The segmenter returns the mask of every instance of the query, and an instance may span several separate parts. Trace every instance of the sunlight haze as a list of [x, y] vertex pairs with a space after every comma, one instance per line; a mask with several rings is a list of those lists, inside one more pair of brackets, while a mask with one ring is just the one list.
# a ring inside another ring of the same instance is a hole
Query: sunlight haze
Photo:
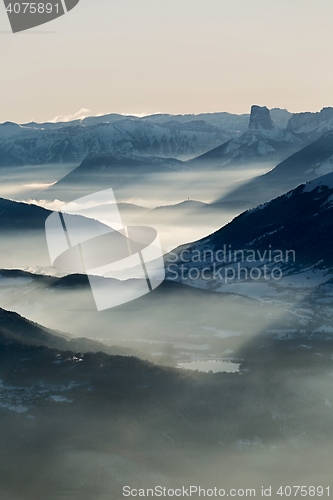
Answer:
[[80, 116], [81, 109], [90, 115], [109, 113], [146, 114], [165, 112], [174, 114], [225, 111], [248, 114], [251, 104], [285, 108], [292, 112], [319, 110], [323, 107], [332, 105], [332, 64], [331, 60], [333, 3], [326, 0], [311, 1], [307, 0], [209, 0], [205, 2], [196, 0], [140, 1], [81, 0], [78, 6], [68, 14], [44, 26], [15, 35], [11, 33], [4, 6], [0, 5], [0, 39], [2, 60], [0, 121], [28, 122]]

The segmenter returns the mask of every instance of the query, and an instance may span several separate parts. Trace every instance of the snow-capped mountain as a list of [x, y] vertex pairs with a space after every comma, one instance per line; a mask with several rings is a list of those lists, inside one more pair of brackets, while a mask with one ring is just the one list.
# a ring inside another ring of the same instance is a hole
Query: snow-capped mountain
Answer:
[[300, 269], [309, 265], [322, 269], [333, 268], [333, 240], [331, 236], [333, 228], [333, 172], [304, 184], [273, 200], [241, 214], [228, 224], [208, 237], [197, 242], [178, 248], [179, 252], [185, 248], [189, 255], [198, 250], [203, 251], [206, 247], [216, 251], [225, 250], [225, 246], [234, 250], [255, 249], [264, 250], [269, 248], [282, 250], [293, 249], [296, 254], [295, 266], [291, 265], [290, 269]]
[[[237, 293], [266, 301], [285, 302], [294, 306], [298, 303], [308, 304], [314, 314], [325, 316], [325, 322], [333, 323], [332, 307], [333, 299], [333, 172], [297, 188], [265, 204], [243, 213], [221, 229], [208, 237], [194, 243], [181, 247], [167, 258], [167, 278], [193, 286], [223, 292]], [[322, 304], [322, 309], [313, 312], [313, 304], [309, 305], [311, 301], [316, 303], [318, 307]], [[324, 298], [329, 306], [325, 307]]]
[[119, 115], [109, 115], [104, 117], [88, 118], [84, 120], [67, 123], [55, 124], [50, 123], [42, 124], [31, 123], [24, 125], [5, 123], [0, 126], [0, 165], [5, 166], [9, 165], [62, 163], [79, 163], [90, 154], [100, 155], [115, 152], [122, 152], [143, 155], [155, 155], [163, 157], [187, 158], [195, 156], [213, 148], [238, 134], [237, 130], [224, 130], [203, 120], [193, 120], [181, 122], [171, 117], [164, 123], [155, 122], [145, 118], [127, 117]]
[[291, 156], [279, 164], [273, 169], [267, 173], [253, 179], [230, 193], [221, 200], [225, 204], [229, 204], [236, 205], [242, 208], [248, 208], [267, 201], [294, 188], [300, 184], [324, 175], [333, 171], [333, 131], [326, 133], [315, 141]]
[[285, 158], [301, 148], [303, 144], [302, 140], [296, 137], [289, 131], [276, 126], [272, 120], [270, 112], [267, 107], [262, 107], [255, 105], [251, 108], [250, 122], [247, 131], [225, 143], [193, 160], [188, 162], [192, 167], [203, 168], [205, 164], [219, 168], [219, 167], [260, 163], [273, 163]]
[[[222, 130], [226, 130], [239, 132], [243, 132], [247, 131], [250, 114], [244, 114], [238, 115], [225, 112], [217, 112], [213, 113], [204, 113], [196, 115], [192, 114], [180, 115], [156, 114], [145, 117], [155, 123], [165, 124], [171, 120], [177, 121], [178, 123], [182, 123], [199, 121], [203, 121], [210, 125], [218, 127]], [[281, 128], [286, 128], [289, 120], [292, 115], [287, 109], [273, 108], [270, 112], [273, 120], [276, 125]]]
[[287, 127], [290, 132], [307, 142], [312, 142], [325, 133], [333, 130], [333, 107], [325, 107], [320, 112], [310, 113], [312, 112], [297, 113], [293, 114], [288, 123]]
[[[197, 156], [212, 149], [245, 131], [247, 127], [249, 115], [236, 115], [228, 113], [207, 113], [196, 115], [178, 115], [160, 114], [143, 117], [127, 116], [112, 114], [59, 123], [29, 123], [21, 125], [9, 122], [0, 125], [0, 166], [59, 163], [79, 163], [90, 154], [98, 155], [119, 152], [141, 155], [152, 155], [185, 159]], [[271, 112], [278, 122], [284, 124], [291, 115], [287, 110], [276, 109]]]
[[249, 114], [235, 115], [228, 113], [210, 113], [195, 115], [174, 115], [162, 114], [147, 116], [142, 118], [112, 114], [63, 123], [29, 123], [21, 125], [9, 122], [0, 125], [0, 166], [60, 163], [79, 163], [90, 154], [99, 155], [119, 152], [147, 156], [171, 157], [185, 160], [199, 156], [198, 164], [207, 161], [218, 165], [233, 164], [244, 164], [248, 162], [278, 162], [333, 128], [333, 108], [325, 108], [319, 113], [301, 113], [292, 115], [286, 110], [276, 108], [269, 112], [266, 107], [252, 106], [250, 124], [247, 131]]

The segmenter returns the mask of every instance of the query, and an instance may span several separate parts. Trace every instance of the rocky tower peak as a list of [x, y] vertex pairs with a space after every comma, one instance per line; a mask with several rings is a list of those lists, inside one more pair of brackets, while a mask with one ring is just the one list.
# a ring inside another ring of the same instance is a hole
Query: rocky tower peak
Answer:
[[258, 130], [259, 129], [270, 130], [274, 128], [274, 125], [272, 121], [269, 109], [266, 106], [262, 107], [254, 104], [251, 108], [251, 113], [250, 118], [249, 129], [254, 129]]

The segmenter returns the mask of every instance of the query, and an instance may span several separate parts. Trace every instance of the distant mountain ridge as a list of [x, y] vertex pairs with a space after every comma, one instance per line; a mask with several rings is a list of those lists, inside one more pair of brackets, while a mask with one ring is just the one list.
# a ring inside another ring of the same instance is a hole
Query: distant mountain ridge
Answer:
[[74, 189], [77, 198], [95, 191], [106, 189], [106, 186], [110, 186], [114, 189], [127, 184], [135, 179], [137, 180], [146, 178], [149, 183], [149, 176], [153, 174], [162, 174], [175, 175], [186, 168], [186, 163], [172, 158], [146, 157], [122, 153], [111, 153], [100, 155], [90, 155], [76, 168], [45, 191], [45, 196], [59, 199], [72, 201], [72, 190]]
[[333, 302], [333, 172], [300, 186], [285, 194], [253, 209], [244, 212], [224, 227], [207, 237], [179, 248], [166, 258], [166, 276], [168, 280], [179, 282], [188, 286], [223, 293], [228, 292], [258, 300], [267, 306], [277, 305], [296, 315], [309, 337], [314, 338], [320, 333], [332, 334], [333, 328], [332, 306]]
[[[171, 157], [181, 159], [195, 157], [229, 140], [247, 129], [249, 115], [235, 115], [228, 113], [207, 113], [196, 115], [175, 115], [161, 114], [141, 117], [112, 114], [59, 123], [29, 123], [21, 125], [9, 122], [0, 124], [0, 166], [59, 163], [80, 163], [89, 155], [102, 155], [116, 152], [147, 156]], [[278, 122], [285, 124], [290, 115], [289, 111], [276, 109], [271, 112]]]
[[180, 158], [194, 157], [224, 142], [239, 133], [238, 129], [226, 130], [203, 120], [196, 120], [191, 116], [188, 122], [181, 121], [171, 115], [161, 122], [155, 119], [150, 120], [146, 118], [128, 117], [117, 115], [109, 115], [104, 117], [88, 118], [84, 120], [65, 123], [28, 124], [20, 125], [8, 122], [0, 125], [0, 166], [59, 163], [81, 163], [89, 154], [100, 155], [118, 152], [147, 156], [154, 156]]
[[[29, 123], [21, 125], [9, 122], [0, 124], [0, 166], [41, 165], [56, 163], [80, 164], [88, 155], [98, 156], [115, 153], [123, 153], [146, 157], [153, 156], [186, 160], [209, 154], [198, 161], [210, 161], [220, 158], [221, 165], [228, 163], [244, 164], [248, 161], [280, 161], [333, 128], [333, 108], [325, 108], [319, 113], [301, 113], [293, 115], [286, 110], [275, 108], [270, 111], [264, 106], [252, 106], [251, 114], [235, 115], [228, 113], [205, 113], [197, 115], [177, 115], [159, 114], [141, 117], [112, 114], [59, 123]], [[267, 125], [262, 126], [265, 120]]]
[[303, 140], [313, 141], [317, 139], [326, 132], [333, 130], [333, 107], [325, 107], [319, 112], [312, 113], [310, 112], [297, 113], [293, 114], [288, 123], [287, 127], [290, 132], [303, 138]]
[[283, 129], [275, 125], [271, 117], [270, 111], [264, 106], [252, 105], [251, 110], [250, 119], [247, 131], [216, 148], [194, 159], [187, 162], [192, 168], [203, 168], [207, 166], [218, 168], [256, 164], [264, 162], [273, 164], [289, 156], [296, 151], [302, 148], [303, 144], [302, 140], [294, 135], [286, 129]]
[[[309, 268], [323, 272], [327, 276], [326, 281], [333, 277], [333, 240], [331, 236], [333, 229], [333, 172], [300, 186], [285, 194], [253, 209], [246, 211], [216, 232], [206, 238], [179, 248], [176, 252], [180, 259], [175, 264], [185, 266], [185, 277], [190, 271], [191, 267], [195, 267], [195, 263], [200, 262], [199, 266], [207, 266], [211, 271], [214, 263], [223, 269], [229, 265], [234, 266], [239, 261], [251, 267], [250, 262], [244, 263], [241, 259], [243, 254], [239, 253], [236, 259], [234, 252], [239, 250], [245, 253], [255, 251], [260, 251], [260, 256], [256, 255], [256, 262], [261, 266], [268, 263], [269, 251], [277, 250], [283, 252], [291, 249], [296, 258], [292, 258], [287, 262], [270, 260], [269, 266], [282, 266], [287, 275], [298, 273]], [[206, 262], [204, 256], [207, 251], [212, 251], [215, 256], [218, 252], [223, 253], [225, 259]], [[219, 274], [215, 284], [213, 273], [211, 278], [207, 279], [204, 287], [217, 289], [222, 284], [223, 278], [219, 281]], [[181, 261], [182, 250], [186, 250], [186, 263]], [[227, 255], [230, 248], [232, 252], [232, 261]], [[196, 286], [195, 281], [186, 283]], [[200, 280], [198, 286], [202, 285], [204, 281]], [[199, 258], [199, 253], [203, 258]]]
[[294, 188], [298, 185], [324, 175], [333, 171], [333, 131], [329, 131], [323, 135], [318, 139], [280, 163], [273, 169], [267, 173], [251, 180], [222, 198], [219, 201], [226, 205], [230, 204], [244, 209], [253, 207], [261, 203], [266, 202]]

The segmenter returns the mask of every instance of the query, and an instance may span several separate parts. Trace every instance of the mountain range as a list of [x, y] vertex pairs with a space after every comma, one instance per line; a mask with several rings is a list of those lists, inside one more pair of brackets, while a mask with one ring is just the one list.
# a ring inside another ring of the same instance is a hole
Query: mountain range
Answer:
[[[274, 124], [270, 111], [266, 107], [252, 106], [248, 129], [213, 149], [193, 159], [186, 161], [155, 156], [145, 156], [133, 154], [133, 150], [125, 152], [114, 151], [113, 145], [111, 154], [100, 151], [88, 154], [80, 165], [46, 191], [45, 196], [68, 200], [74, 184], [79, 195], [88, 194], [89, 190], [101, 190], [105, 184], [118, 188], [138, 183], [149, 185], [151, 174], [161, 174], [176, 175], [176, 172], [204, 172], [211, 169], [220, 171], [258, 167], [272, 170], [267, 173], [244, 183], [222, 198], [215, 200], [229, 207], [244, 209], [268, 200], [313, 178], [331, 171], [333, 151], [332, 146], [331, 117], [330, 108], [326, 108], [319, 118], [310, 116], [313, 123], [312, 132], [304, 135], [301, 128], [302, 114], [296, 119], [294, 115], [290, 118], [286, 127], [281, 128]], [[51, 128], [55, 134], [62, 130], [57, 123], [56, 128]], [[304, 120], [309, 121], [309, 116], [305, 114]], [[115, 117], [111, 123], [119, 123]], [[201, 120], [194, 122], [200, 127]], [[164, 123], [162, 117], [158, 115], [160, 121]], [[98, 122], [93, 127], [102, 126]], [[76, 138], [78, 132], [73, 132]]]
[[[316, 321], [333, 329], [333, 318], [331, 313], [333, 289], [333, 241], [331, 237], [333, 214], [333, 172], [302, 185], [283, 195], [253, 209], [244, 212], [228, 224], [208, 237], [196, 242], [178, 248], [170, 257], [166, 257], [167, 278], [204, 289], [236, 293], [272, 303], [285, 303], [290, 305], [292, 311], [301, 303], [316, 316], [315, 307], [321, 312]], [[255, 268], [253, 278], [250, 273]]]
[[255, 164], [263, 162], [268, 163], [275, 163], [279, 160], [286, 158], [296, 151], [302, 148], [304, 144], [303, 140], [293, 134], [287, 129], [283, 129], [275, 125], [271, 117], [270, 111], [265, 107], [254, 105], [251, 109], [249, 125], [247, 131], [216, 148], [192, 160], [187, 162], [193, 168], [207, 168], [208, 166], [218, 168], [240, 166]]
[[137, 182], [149, 184], [149, 177], [154, 174], [166, 174], [169, 176], [175, 175], [185, 168], [185, 164], [181, 161], [169, 158], [151, 157], [142, 157], [130, 154], [118, 153], [111, 153], [98, 156], [92, 155], [88, 156], [78, 167], [74, 169], [48, 189], [45, 193], [49, 198], [58, 197], [62, 200], [72, 200], [72, 192], [74, 189], [78, 198], [94, 191], [99, 191], [104, 189], [109, 186], [115, 189], [125, 186], [125, 187]]
[[[119, 500], [125, 483], [137, 486], [199, 484], [208, 488], [223, 481], [223, 488], [254, 487], [265, 484], [277, 489], [282, 484], [309, 484], [309, 477], [330, 485], [332, 456], [333, 262], [333, 238], [332, 107], [317, 113], [294, 114], [253, 105], [250, 116], [222, 113], [184, 116], [158, 115], [142, 118], [108, 115], [67, 123], [0, 125], [0, 163], [4, 166], [26, 165], [33, 162], [50, 169], [52, 162], [70, 162], [76, 168], [43, 194], [47, 198], [74, 199], [95, 189], [127, 187], [118, 208], [124, 218], [142, 225], [164, 225], [165, 232], [179, 232], [186, 242], [185, 227], [202, 225], [209, 235], [181, 246], [165, 256], [167, 279], [156, 289], [139, 299], [99, 313], [96, 309], [87, 275], [55, 276], [47, 274], [49, 262], [44, 225], [51, 211], [31, 204], [0, 198], [0, 464], [0, 497], [17, 500], [70, 498]], [[205, 176], [211, 189], [221, 189], [228, 170], [235, 171], [243, 184], [247, 168], [259, 164], [266, 170], [271, 163], [275, 168], [213, 203], [204, 203], [190, 192], [191, 181], [202, 194]], [[250, 208], [225, 225], [223, 218], [232, 218], [225, 208], [231, 205]], [[158, 185], [175, 191], [182, 202], [169, 205]], [[116, 294], [129, 283], [113, 279]], [[221, 221], [216, 232], [209, 229], [208, 220]], [[94, 213], [100, 220], [105, 206], [100, 206]]]
[[325, 133], [333, 129], [333, 107], [325, 107], [319, 112], [305, 112], [293, 114], [288, 122], [287, 127], [288, 131], [304, 140], [311, 143]]
[[[29, 123], [21, 125], [10, 122], [6, 122], [0, 125], [0, 166], [40, 165], [56, 163], [64, 163], [79, 164], [89, 155], [99, 156], [114, 153], [122, 153], [146, 156], [172, 157], [184, 160], [195, 157], [212, 149], [244, 132], [248, 126], [249, 115], [234, 115], [227, 113], [212, 113], [197, 115], [153, 115], [142, 118], [112, 114], [64, 123]], [[280, 126], [285, 127], [291, 115], [287, 110], [273, 109], [272, 116]]]
[[152, 155], [163, 157], [185, 158], [192, 157], [209, 150], [239, 133], [237, 129], [227, 130], [200, 120], [179, 121], [176, 117], [169, 116], [168, 119], [160, 121], [147, 118], [126, 117], [119, 115], [107, 115], [103, 117], [89, 118], [84, 120], [58, 124], [47, 123], [43, 124], [32, 123], [21, 125], [8, 122], [0, 125], [0, 166], [63, 163], [80, 164], [89, 154], [102, 155], [118, 152], [144, 156]]
[[318, 139], [280, 163], [270, 171], [247, 182], [229, 193], [218, 201], [228, 206], [228, 204], [242, 208], [249, 208], [261, 203], [268, 201], [273, 198], [286, 192], [300, 184], [316, 178], [333, 171], [333, 132], [330, 131], [325, 133]]

